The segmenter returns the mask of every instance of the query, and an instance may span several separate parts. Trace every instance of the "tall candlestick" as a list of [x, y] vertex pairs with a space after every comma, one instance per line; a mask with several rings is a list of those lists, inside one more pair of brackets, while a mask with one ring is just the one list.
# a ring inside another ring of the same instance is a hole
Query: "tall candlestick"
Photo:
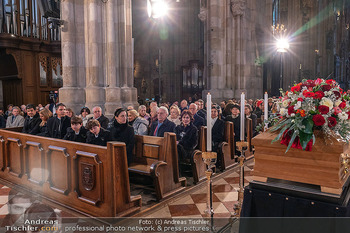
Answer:
[[210, 152], [212, 151], [212, 127], [211, 120], [212, 122], [211, 115], [211, 107], [212, 105], [211, 100], [211, 96], [209, 92], [207, 95], [207, 151]]
[[241, 95], [241, 101], [240, 116], [241, 116], [240, 123], [240, 140], [243, 141], [244, 141], [245, 137], [245, 116], [244, 112], [245, 106], [245, 96], [244, 91]]
[[[264, 119], [265, 123], [268, 119], [268, 96], [267, 92], [265, 92], [264, 97]], [[265, 131], [268, 127], [268, 124], [266, 123], [265, 124]]]

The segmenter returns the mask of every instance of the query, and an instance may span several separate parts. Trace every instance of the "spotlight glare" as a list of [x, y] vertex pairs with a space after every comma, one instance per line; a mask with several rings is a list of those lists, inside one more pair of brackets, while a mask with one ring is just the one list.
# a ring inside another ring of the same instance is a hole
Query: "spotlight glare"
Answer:
[[168, 10], [168, 6], [166, 2], [163, 0], [148, 0], [147, 4], [148, 16], [154, 18], [159, 18], [167, 14]]
[[276, 43], [277, 51], [278, 52], [287, 52], [287, 49], [289, 49], [289, 44], [287, 40], [288, 39], [281, 38], [283, 39], [278, 39]]

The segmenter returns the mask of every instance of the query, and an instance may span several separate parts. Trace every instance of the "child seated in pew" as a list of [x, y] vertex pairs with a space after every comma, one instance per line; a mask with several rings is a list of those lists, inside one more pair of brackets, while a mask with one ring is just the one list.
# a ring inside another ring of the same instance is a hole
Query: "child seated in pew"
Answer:
[[67, 132], [63, 139], [66, 140], [84, 143], [86, 142], [87, 135], [87, 131], [84, 127], [82, 118], [77, 116], [73, 116], [71, 119], [71, 128], [70, 126], [67, 130]]
[[87, 136], [86, 143], [103, 146], [106, 146], [108, 141], [111, 141], [111, 136], [110, 131], [103, 129], [100, 124], [98, 120], [91, 120], [87, 123], [86, 128], [86, 129], [90, 131], [88, 133], [87, 131]]

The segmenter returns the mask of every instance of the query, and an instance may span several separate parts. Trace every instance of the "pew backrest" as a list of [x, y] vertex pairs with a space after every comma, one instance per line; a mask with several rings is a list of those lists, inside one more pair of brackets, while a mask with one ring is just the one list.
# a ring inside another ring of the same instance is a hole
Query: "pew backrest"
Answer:
[[5, 130], [0, 130], [0, 177], [10, 183], [10, 185], [17, 186], [22, 190], [34, 193], [48, 200], [72, 210], [92, 216], [111, 217], [119, 216], [126, 212], [130, 213], [130, 209], [136, 210], [141, 207], [140, 197], [137, 197], [135, 202], [131, 200], [126, 155], [126, 147], [124, 143], [114, 142], [109, 142], [106, 147], [57, 139], [36, 136]]

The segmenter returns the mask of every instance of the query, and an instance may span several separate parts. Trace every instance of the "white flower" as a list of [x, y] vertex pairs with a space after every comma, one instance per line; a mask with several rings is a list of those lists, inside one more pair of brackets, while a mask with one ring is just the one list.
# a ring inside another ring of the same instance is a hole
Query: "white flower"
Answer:
[[333, 109], [333, 101], [331, 99], [323, 97], [320, 103], [320, 105], [324, 105], [330, 107], [328, 108]]
[[340, 120], [347, 120], [348, 118], [348, 114], [344, 112], [340, 113], [339, 112], [338, 116]]
[[301, 106], [301, 101], [299, 101], [295, 104], [294, 109], [295, 110], [296, 110], [300, 108]]
[[280, 115], [284, 116], [287, 115], [288, 112], [286, 108], [281, 108], [280, 111]]
[[333, 92], [331, 91], [326, 91], [324, 92], [325, 96], [329, 96], [333, 94]]
[[295, 114], [293, 113], [292, 112], [291, 117], [295, 117]]
[[290, 101], [288, 98], [286, 101], [285, 99], [282, 103], [282, 105], [284, 108], [288, 107], [288, 106], [290, 102]]
[[337, 107], [343, 102], [341, 101], [343, 100], [339, 99], [335, 101], [335, 106]]

